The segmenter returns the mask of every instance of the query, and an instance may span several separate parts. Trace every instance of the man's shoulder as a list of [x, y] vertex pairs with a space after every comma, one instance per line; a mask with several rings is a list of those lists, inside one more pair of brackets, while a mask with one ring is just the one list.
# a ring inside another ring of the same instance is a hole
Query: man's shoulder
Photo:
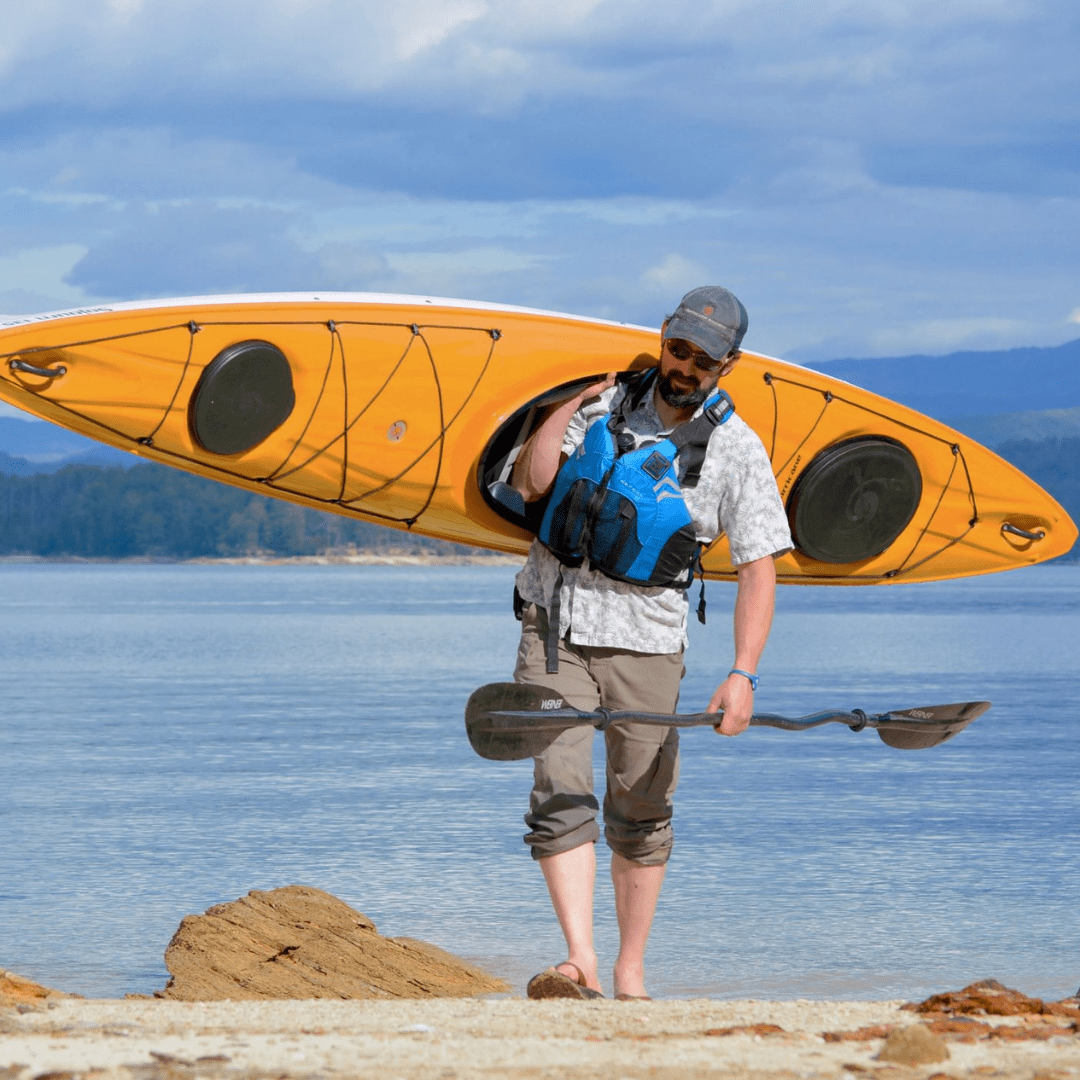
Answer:
[[748, 452], [764, 451], [764, 444], [757, 432], [735, 411], [721, 424], [717, 426], [710, 439], [710, 448], [725, 449], [729, 451], [736, 449], [744, 449]]
[[700, 484], [707, 490], [735, 487], [775, 485], [769, 453], [760, 436], [736, 413], [713, 431], [708, 444]]
[[725, 421], [717, 426], [717, 432], [732, 440], [748, 440], [760, 442], [760, 438], [755, 431], [739, 414], [736, 408]]

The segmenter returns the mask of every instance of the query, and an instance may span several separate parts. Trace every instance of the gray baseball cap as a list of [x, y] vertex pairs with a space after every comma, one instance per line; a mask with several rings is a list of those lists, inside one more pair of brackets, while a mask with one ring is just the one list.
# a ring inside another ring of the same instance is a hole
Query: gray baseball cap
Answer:
[[674, 313], [669, 317], [662, 340], [681, 339], [689, 341], [717, 360], [723, 359], [733, 348], [738, 348], [748, 327], [748, 315], [742, 303], [729, 291], [719, 286], [702, 286], [685, 295]]

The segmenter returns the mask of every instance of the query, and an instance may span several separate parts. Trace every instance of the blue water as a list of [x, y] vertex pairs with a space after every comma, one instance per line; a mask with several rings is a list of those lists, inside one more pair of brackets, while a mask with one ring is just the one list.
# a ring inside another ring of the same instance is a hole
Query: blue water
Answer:
[[[0, 565], [0, 965], [69, 991], [102, 997], [160, 989], [167, 978], [161, 955], [182, 916], [257, 889], [301, 882], [328, 890], [373, 917], [381, 933], [422, 937], [500, 972], [520, 987], [531, 972], [562, 957], [564, 949], [538, 873], [521, 841], [531, 764], [486, 762], [473, 755], [463, 734], [462, 706], [474, 686], [510, 677], [518, 632], [509, 609], [512, 568], [93, 566]], [[649, 949], [650, 987], [660, 996], [914, 998], [989, 976], [1039, 996], [1062, 997], [1080, 985], [1080, 748], [1080, 566], [1058, 565], [957, 582], [872, 589], [783, 588], [757, 707], [796, 715], [835, 706], [876, 711], [988, 697], [995, 708], [948, 744], [921, 752], [900, 752], [837, 724], [802, 734], [756, 729], [733, 741], [700, 729], [685, 733], [676, 846]], [[711, 585], [709, 627], [694, 627], [681, 708], [699, 710], [730, 663], [730, 586]], [[616, 937], [609, 882], [598, 890], [598, 947], [607, 965]]]

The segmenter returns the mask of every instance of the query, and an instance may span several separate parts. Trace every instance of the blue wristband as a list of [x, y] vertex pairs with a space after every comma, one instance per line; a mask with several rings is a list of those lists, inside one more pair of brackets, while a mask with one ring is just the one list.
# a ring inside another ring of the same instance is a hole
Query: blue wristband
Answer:
[[756, 692], [760, 678], [757, 676], [741, 669], [732, 669], [728, 675], [735, 674], [743, 676], [749, 680], [751, 685], [752, 691]]

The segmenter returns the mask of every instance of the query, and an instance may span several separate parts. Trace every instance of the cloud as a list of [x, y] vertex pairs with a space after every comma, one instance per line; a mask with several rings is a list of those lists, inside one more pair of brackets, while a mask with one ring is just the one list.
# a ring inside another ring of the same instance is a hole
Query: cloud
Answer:
[[641, 275], [642, 282], [647, 288], [671, 298], [677, 293], [681, 295], [705, 281], [708, 275], [706, 270], [699, 264], [678, 253], [669, 253], [658, 263], [647, 268]]
[[121, 210], [112, 231], [93, 246], [71, 269], [64, 281], [95, 297], [138, 298], [172, 295], [325, 289], [366, 290], [386, 267], [383, 260], [356, 244], [330, 243], [307, 251], [292, 232], [294, 215], [267, 207], [225, 207], [196, 203]]
[[16, 313], [13, 309], [5, 308], [2, 300], [6, 294], [17, 306], [23, 306], [35, 296], [39, 299], [59, 300], [58, 307], [73, 301], [81, 301], [85, 295], [78, 290], [71, 288], [64, 279], [71, 267], [87, 254], [87, 248], [77, 243], [50, 247], [25, 249], [13, 255], [0, 256], [0, 308], [7, 313]]
[[[813, 143], [853, 147], [870, 177], [891, 184], [1080, 195], [1080, 167], [1073, 152], [1078, 86], [1076, 9], [1064, 0], [987, 0], [917, 0], [795, 5], [777, 0], [671, 0], [659, 18], [655, 3], [640, 0], [400, 0], [392, 5], [365, 0], [156, 0], [153, 5], [126, 0], [43, 0], [8, 17], [0, 69], [0, 133], [35, 147], [60, 121], [115, 129], [164, 127], [187, 140], [263, 146], [269, 160], [291, 161], [333, 183], [426, 195], [470, 197], [712, 196], [741, 186], [767, 192], [777, 171], [797, 164]], [[132, 164], [132, 185], [154, 162], [146, 158]]]
[[265, 0], [43, 0], [8, 13], [0, 54], [0, 261], [0, 297], [125, 298], [253, 289], [381, 289], [489, 299], [656, 324], [686, 289], [707, 280], [729, 285], [751, 309], [751, 347], [806, 359], [1061, 341], [1080, 234], [1080, 163], [1075, 156], [1080, 9], [1064, 0], [825, 0], [813, 6], [770, 0], [671, 0], [661, 12], [648, 0]]

